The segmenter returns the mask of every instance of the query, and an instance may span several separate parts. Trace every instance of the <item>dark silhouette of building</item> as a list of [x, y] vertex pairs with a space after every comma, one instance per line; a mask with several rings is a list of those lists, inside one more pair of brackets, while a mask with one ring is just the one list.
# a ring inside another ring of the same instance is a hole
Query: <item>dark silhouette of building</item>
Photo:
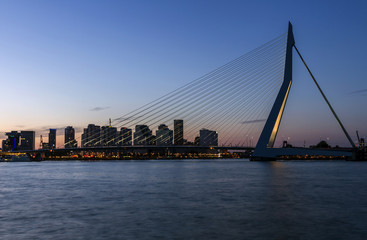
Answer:
[[118, 145], [125, 146], [131, 146], [132, 144], [132, 129], [126, 128], [127, 127], [122, 127], [120, 132], [120, 136], [119, 143]]
[[5, 151], [12, 151], [19, 150], [19, 146], [20, 138], [21, 134], [16, 131], [12, 131], [4, 134], [9, 138], [5, 140], [3, 140], [2, 145], [2, 150]]
[[194, 145], [200, 145], [200, 137], [198, 136], [196, 136], [194, 140]]
[[156, 145], [156, 136], [154, 135], [152, 135], [150, 139], [150, 141], [149, 145]]
[[50, 149], [49, 144], [50, 143], [44, 142], [42, 144], [42, 149]]
[[165, 124], [161, 124], [156, 132], [156, 145], [172, 145], [173, 141], [173, 131], [168, 128]]
[[83, 147], [92, 147], [101, 146], [101, 138], [100, 140], [101, 132], [101, 127], [94, 124], [89, 124], [87, 128], [84, 128], [82, 136], [82, 140], [81, 145]]
[[176, 119], [175, 121], [174, 119], [174, 144], [177, 145], [182, 145], [184, 144], [183, 125], [183, 120]]
[[313, 146], [310, 146], [310, 148], [331, 148], [331, 146], [325, 141], [324, 140], [320, 141], [317, 145]]
[[147, 125], [137, 125], [135, 126], [134, 141], [134, 145], [153, 145], [154, 139], [152, 133], [152, 132]]
[[100, 134], [101, 140], [101, 145], [104, 146], [115, 146], [117, 142], [117, 136], [118, 136], [117, 132], [117, 128], [110, 126], [102, 126], [101, 131], [101, 136]]
[[88, 143], [88, 130], [89, 129], [85, 128], [84, 127], [83, 132], [81, 135], [81, 147], [87, 147]]
[[77, 141], [75, 139], [75, 129], [71, 126], [69, 126], [65, 128], [65, 134], [64, 147], [67, 148], [73, 148], [77, 147]]
[[49, 136], [49, 148], [52, 149], [56, 148], [56, 129], [50, 129]]
[[21, 144], [20, 149], [23, 150], [34, 150], [35, 148], [35, 131], [21, 131], [20, 136], [21, 134]]
[[200, 146], [218, 146], [218, 135], [216, 131], [212, 131], [207, 129], [201, 129], [200, 132]]

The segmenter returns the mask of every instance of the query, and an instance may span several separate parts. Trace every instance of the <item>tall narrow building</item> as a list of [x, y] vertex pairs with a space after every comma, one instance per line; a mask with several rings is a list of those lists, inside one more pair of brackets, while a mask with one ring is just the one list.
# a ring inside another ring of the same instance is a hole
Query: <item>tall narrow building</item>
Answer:
[[183, 127], [183, 120], [179, 120], [177, 119], [175, 120], [174, 121], [174, 144], [177, 145], [182, 145], [184, 144]]
[[110, 126], [102, 126], [101, 129], [100, 137], [101, 139], [101, 145], [104, 146], [114, 146], [116, 145], [118, 138], [117, 140], [118, 135], [117, 132], [117, 128], [113, 127], [109, 125]]
[[71, 126], [69, 126], [65, 128], [65, 136], [64, 147], [67, 148], [73, 148], [77, 147], [77, 141], [75, 139], [75, 129]]
[[132, 144], [132, 129], [126, 128], [127, 127], [122, 127], [120, 133], [120, 137], [121, 139], [119, 141], [119, 145], [124, 146], [131, 146]]
[[84, 127], [83, 132], [81, 136], [81, 147], [87, 147], [88, 135], [88, 130], [89, 129], [85, 128]]
[[56, 148], [56, 129], [50, 129], [49, 136], [49, 148], [52, 149]]

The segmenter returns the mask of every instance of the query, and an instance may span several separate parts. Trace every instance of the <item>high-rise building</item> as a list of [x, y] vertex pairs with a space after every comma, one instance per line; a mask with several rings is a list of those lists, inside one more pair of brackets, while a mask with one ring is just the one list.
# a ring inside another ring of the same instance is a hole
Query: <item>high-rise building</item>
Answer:
[[100, 134], [101, 141], [101, 145], [104, 146], [115, 146], [117, 141], [117, 136], [118, 136], [117, 132], [117, 128], [110, 126], [102, 126], [101, 129], [101, 136]]
[[101, 131], [100, 126], [98, 126], [93, 124], [89, 124], [88, 127], [83, 130], [82, 139], [82, 147], [92, 147], [101, 146], [101, 140], [100, 135], [101, 137]]
[[65, 128], [65, 136], [64, 147], [67, 148], [73, 148], [77, 147], [77, 141], [75, 139], [75, 129], [71, 126], [69, 126]]
[[120, 136], [119, 143], [118, 145], [125, 146], [131, 146], [132, 144], [132, 129], [126, 128], [127, 127], [122, 127], [120, 132]]
[[152, 132], [147, 125], [137, 125], [135, 126], [134, 141], [134, 145], [152, 145], [153, 143], [153, 137]]
[[216, 131], [212, 131], [207, 129], [201, 129], [200, 132], [200, 146], [218, 146], [218, 135]]
[[183, 145], [184, 143], [184, 137], [183, 132], [184, 134], [183, 125], [183, 120], [179, 120], [178, 119], [174, 120], [174, 144], [177, 145]]
[[9, 139], [3, 140], [2, 145], [2, 150], [5, 151], [14, 151], [19, 149], [19, 143], [21, 134], [16, 131], [12, 131], [4, 134], [9, 137], [7, 138]]
[[50, 129], [49, 136], [49, 148], [52, 149], [56, 148], [56, 129]]
[[172, 145], [173, 141], [173, 131], [168, 128], [165, 124], [161, 124], [156, 132], [156, 145]]
[[21, 134], [21, 144], [20, 149], [23, 150], [34, 150], [35, 148], [35, 131], [21, 131], [20, 136]]
[[87, 146], [88, 136], [88, 130], [89, 129], [85, 128], [84, 127], [83, 132], [81, 136], [81, 147], [85, 147]]

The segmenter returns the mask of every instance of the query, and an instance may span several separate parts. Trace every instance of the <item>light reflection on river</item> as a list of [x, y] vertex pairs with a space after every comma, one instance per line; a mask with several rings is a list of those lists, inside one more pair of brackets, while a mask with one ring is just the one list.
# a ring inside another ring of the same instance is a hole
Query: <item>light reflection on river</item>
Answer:
[[367, 162], [321, 161], [259, 162], [251, 162], [244, 160], [229, 159], [225, 160], [178, 160], [73, 162], [0, 163], [0, 239], [194, 239], [367, 239]]

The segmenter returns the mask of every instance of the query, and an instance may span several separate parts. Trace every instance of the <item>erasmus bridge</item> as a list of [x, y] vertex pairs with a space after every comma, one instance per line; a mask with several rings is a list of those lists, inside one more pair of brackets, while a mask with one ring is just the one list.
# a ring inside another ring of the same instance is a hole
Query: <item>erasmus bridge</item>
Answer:
[[[124, 147], [124, 136], [106, 141], [102, 144], [92, 137], [84, 141], [83, 147], [71, 148], [42, 149], [26, 152], [34, 158], [42, 154], [70, 154], [78, 152], [108, 151], [123, 152], [131, 152], [145, 150], [152, 152], [192, 152], [197, 151], [208, 152], [213, 151], [217, 153], [229, 151], [246, 151], [250, 153], [252, 160], [273, 160], [282, 156], [318, 156], [351, 157], [355, 149], [355, 145], [315, 79], [295, 44], [291, 22], [287, 32], [199, 78], [131, 112], [111, 121], [110, 127], [134, 129], [137, 125], [146, 126], [145, 130], [135, 128], [135, 137], [148, 129], [157, 129], [163, 124], [168, 128], [174, 129], [173, 122], [177, 119], [183, 119], [183, 134], [185, 139], [189, 139], [187, 144], [153, 145], [146, 142], [142, 144], [132, 144]], [[326, 103], [342, 130], [352, 148], [346, 149], [328, 149], [275, 147], [274, 145], [292, 84], [292, 61], [293, 53], [297, 54], [304, 64]], [[218, 145], [213, 146], [198, 146], [194, 140], [198, 133], [203, 128], [212, 130], [211, 134], [217, 134]], [[98, 140], [108, 136], [99, 135]], [[108, 141], [118, 142], [112, 146]]]

